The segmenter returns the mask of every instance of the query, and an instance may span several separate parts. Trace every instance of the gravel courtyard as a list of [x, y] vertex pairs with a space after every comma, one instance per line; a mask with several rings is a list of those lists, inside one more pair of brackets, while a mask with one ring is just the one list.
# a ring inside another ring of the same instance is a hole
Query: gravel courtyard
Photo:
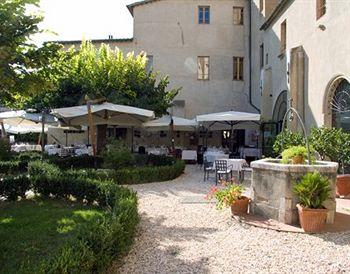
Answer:
[[249, 226], [230, 219], [230, 210], [217, 211], [214, 205], [206, 202], [204, 198], [214, 181], [203, 183], [202, 172], [195, 166], [187, 166], [185, 174], [174, 181], [133, 186], [139, 196], [139, 210], [142, 218], [137, 236], [131, 252], [124, 259], [122, 264], [116, 264], [111, 267], [110, 272], [117, 273], [249, 273], [350, 273], [350, 232], [318, 235], [312, 235], [278, 232]]

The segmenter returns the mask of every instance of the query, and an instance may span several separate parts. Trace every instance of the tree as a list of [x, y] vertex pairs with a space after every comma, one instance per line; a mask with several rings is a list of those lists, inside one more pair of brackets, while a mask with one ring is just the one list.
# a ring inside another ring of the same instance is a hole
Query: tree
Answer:
[[38, 6], [39, 0], [2, 0], [0, 3], [0, 103], [8, 104], [23, 103], [26, 97], [31, 96], [36, 93], [51, 87], [50, 78], [50, 63], [56, 58], [59, 53], [60, 46], [52, 43], [46, 43], [39, 47], [30, 40], [31, 36], [40, 32], [38, 25], [44, 18], [38, 15], [28, 13], [26, 9], [30, 6]]
[[90, 42], [83, 41], [80, 48], [76, 51], [72, 49], [61, 54], [59, 60], [52, 64], [52, 70], [59, 74], [57, 77], [57, 90], [43, 94], [31, 100], [30, 105], [42, 103], [47, 107], [66, 107], [83, 104], [86, 94], [91, 99], [105, 98], [110, 102], [118, 104], [123, 104], [153, 110], [158, 116], [166, 113], [179, 89], [166, 90], [169, 84], [169, 76], [161, 77], [156, 73], [146, 71], [147, 56], [143, 55], [136, 55], [129, 53], [125, 57], [121, 51], [117, 49], [113, 50], [107, 45], [103, 45], [98, 49]]

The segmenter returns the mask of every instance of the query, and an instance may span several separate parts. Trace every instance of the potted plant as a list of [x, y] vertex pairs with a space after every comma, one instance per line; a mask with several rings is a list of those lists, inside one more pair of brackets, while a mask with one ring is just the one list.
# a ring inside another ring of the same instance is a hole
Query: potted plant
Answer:
[[244, 187], [241, 185], [234, 182], [234, 181], [230, 182], [222, 181], [221, 183], [221, 187], [213, 187], [206, 198], [210, 200], [214, 198], [216, 199], [216, 209], [222, 209], [226, 207], [231, 207], [232, 215], [243, 215], [248, 213], [248, 207], [250, 200], [248, 197], [242, 195], [244, 191]]
[[331, 191], [328, 178], [321, 175], [317, 172], [309, 173], [302, 177], [300, 181], [293, 185], [293, 190], [294, 194], [298, 197], [299, 201], [297, 205], [299, 215], [299, 219], [301, 226], [305, 232], [319, 232], [323, 230], [326, 221], [327, 215], [328, 210], [323, 207], [323, 203], [330, 197], [330, 191]]
[[350, 174], [345, 174], [345, 166], [350, 164], [350, 134], [347, 133], [340, 129], [322, 127], [312, 129], [309, 140], [315, 150], [320, 154], [321, 160], [325, 160], [327, 158], [334, 162], [338, 162], [339, 168], [337, 179], [336, 188], [337, 196], [345, 196], [350, 195]]
[[284, 150], [282, 153], [282, 163], [287, 164], [304, 164], [306, 159], [308, 155], [307, 150], [304, 146], [293, 146], [289, 148]]

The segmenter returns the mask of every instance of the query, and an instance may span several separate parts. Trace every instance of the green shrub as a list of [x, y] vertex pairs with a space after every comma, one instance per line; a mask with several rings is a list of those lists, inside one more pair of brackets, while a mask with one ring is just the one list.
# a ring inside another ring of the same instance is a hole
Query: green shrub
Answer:
[[23, 152], [16, 154], [14, 158], [17, 160], [21, 162], [27, 163], [31, 161], [40, 160], [41, 160], [42, 156], [42, 154], [38, 152], [33, 152], [27, 151], [29, 152]]
[[327, 157], [332, 161], [339, 163], [339, 167], [344, 173], [344, 167], [350, 163], [350, 134], [347, 133], [340, 129], [321, 127], [322, 128], [313, 128], [309, 137], [309, 142], [320, 155], [323, 161]]
[[135, 184], [155, 182], [159, 182], [171, 180], [175, 179], [183, 173], [185, 168], [185, 163], [182, 161], [176, 161], [173, 165], [165, 166], [143, 167], [139, 167], [130, 169], [130, 168], [125, 169], [117, 170], [112, 174], [113, 180], [121, 184]]
[[9, 141], [5, 138], [0, 138], [0, 161], [9, 160], [11, 156], [11, 147]]
[[4, 174], [7, 175], [23, 173], [27, 171], [27, 164], [26, 162], [16, 161], [0, 161], [0, 174]]
[[299, 202], [301, 206], [308, 208], [314, 209], [318, 209], [323, 208], [323, 204], [330, 196], [330, 191], [331, 191], [328, 178], [321, 176], [319, 173], [315, 172], [313, 173], [309, 173], [302, 177], [302, 179], [293, 186], [293, 191], [295, 195], [299, 198]]
[[134, 164], [134, 158], [129, 148], [122, 144], [118, 141], [117, 140], [108, 144], [106, 149], [103, 154], [103, 165], [105, 168], [116, 169], [124, 168], [129, 166], [133, 166]]
[[134, 235], [139, 219], [137, 208], [137, 198], [135, 193], [125, 188], [120, 187], [110, 182], [90, 181], [90, 184], [95, 185], [94, 191], [94, 195], [99, 204], [106, 207], [106, 212], [103, 216], [96, 219], [94, 223], [90, 223], [81, 229], [77, 238], [73, 241], [69, 242], [48, 260], [39, 265], [38, 272], [45, 273], [98, 273], [104, 270], [107, 265], [116, 257], [124, 254], [129, 248], [133, 240]]
[[296, 157], [302, 157], [303, 161], [308, 158], [308, 153], [307, 149], [303, 146], [292, 146], [282, 152], [282, 161], [280, 161], [284, 164], [288, 164], [292, 163], [293, 158]]
[[[305, 146], [305, 141], [302, 135], [298, 132], [293, 132], [288, 129], [285, 129], [285, 130], [276, 136], [275, 141], [273, 146], [273, 150], [276, 155], [280, 155], [284, 150], [289, 148], [293, 146]], [[282, 146], [283, 143], [283, 148]]]
[[30, 182], [27, 176], [25, 175], [20, 175], [18, 176], [7, 176], [1, 179], [0, 180], [0, 196], [2, 196], [8, 200], [15, 201], [20, 197], [25, 198], [25, 194], [30, 188]]
[[82, 168], [98, 168], [102, 166], [103, 161], [102, 157], [98, 156], [80, 155], [82, 156], [75, 156], [60, 158], [56, 156], [46, 156], [45, 159], [49, 162], [57, 166], [61, 169]]

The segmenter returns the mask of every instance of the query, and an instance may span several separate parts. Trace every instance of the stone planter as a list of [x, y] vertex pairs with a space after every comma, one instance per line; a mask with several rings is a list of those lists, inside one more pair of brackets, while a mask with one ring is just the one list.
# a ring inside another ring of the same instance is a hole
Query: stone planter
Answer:
[[317, 171], [324, 176], [329, 177], [331, 184], [331, 198], [324, 203], [324, 207], [328, 209], [327, 218], [327, 223], [333, 223], [336, 206], [335, 198], [336, 194], [336, 181], [338, 164], [333, 162], [316, 162], [315, 165], [301, 165], [281, 164], [279, 159], [265, 159], [253, 162], [252, 161], [251, 166], [253, 171], [252, 176], [252, 198], [250, 210], [252, 214], [274, 219], [286, 224], [299, 224], [298, 211], [296, 206], [298, 202], [297, 197], [292, 193], [292, 185], [307, 173]]

